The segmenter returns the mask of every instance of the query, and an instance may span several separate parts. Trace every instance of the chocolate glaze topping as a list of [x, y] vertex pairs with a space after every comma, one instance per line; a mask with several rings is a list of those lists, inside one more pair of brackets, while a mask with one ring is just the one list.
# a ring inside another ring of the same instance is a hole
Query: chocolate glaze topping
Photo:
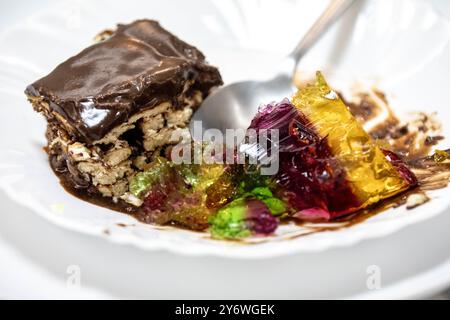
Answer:
[[56, 67], [50, 74], [27, 87], [26, 95], [42, 97], [49, 103], [51, 108], [65, 118], [78, 132], [77, 139], [89, 143], [101, 138], [113, 128], [126, 120], [133, 114], [144, 109], [150, 108], [164, 101], [171, 101], [175, 107], [179, 106], [179, 96], [183, 91], [186, 81], [193, 81], [192, 90], [200, 90], [205, 97], [209, 92], [210, 88], [222, 84], [221, 76], [216, 68], [207, 64], [203, 55], [198, 49], [182, 41], [161, 27], [158, 22], [150, 20], [139, 20], [130, 24], [120, 25], [111, 37], [90, 47]]

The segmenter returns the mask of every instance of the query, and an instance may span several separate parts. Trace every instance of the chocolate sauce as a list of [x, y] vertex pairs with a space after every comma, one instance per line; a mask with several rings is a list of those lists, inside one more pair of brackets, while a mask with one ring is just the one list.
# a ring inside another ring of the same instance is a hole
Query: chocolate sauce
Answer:
[[102, 207], [123, 213], [132, 215], [139, 209], [132, 205], [131, 205], [120, 199], [115, 202], [112, 201], [111, 198], [103, 197], [94, 187], [90, 188], [78, 188], [74, 187], [73, 176], [67, 172], [59, 172], [51, 163], [51, 167], [59, 179], [61, 185], [67, 192], [76, 197], [82, 200], [98, 206]]
[[171, 101], [175, 107], [179, 103], [177, 99], [183, 91], [187, 81], [193, 82], [193, 90], [200, 90], [205, 97], [211, 88], [222, 84], [221, 76], [216, 68], [207, 64], [203, 55], [198, 49], [182, 41], [161, 27], [158, 22], [150, 20], [139, 20], [130, 24], [120, 25], [111, 37], [87, 48], [58, 66], [50, 74], [27, 87], [26, 94], [30, 96], [42, 97], [49, 103], [52, 110], [58, 113], [72, 126], [77, 130], [77, 140], [88, 143], [100, 139], [113, 128], [125, 121], [134, 113], [166, 101]]

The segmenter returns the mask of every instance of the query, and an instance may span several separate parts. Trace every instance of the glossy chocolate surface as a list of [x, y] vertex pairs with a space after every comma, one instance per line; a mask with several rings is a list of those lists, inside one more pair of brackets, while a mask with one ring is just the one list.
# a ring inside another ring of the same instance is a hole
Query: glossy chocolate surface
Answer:
[[176, 107], [181, 105], [179, 100], [187, 81], [193, 81], [192, 90], [200, 90], [205, 97], [209, 92], [210, 88], [222, 84], [221, 76], [216, 68], [207, 64], [203, 55], [198, 49], [182, 41], [161, 27], [158, 22], [150, 20], [139, 20], [130, 24], [120, 25], [111, 37], [90, 47], [56, 67], [50, 74], [27, 87], [26, 95], [43, 97], [50, 105], [52, 109], [62, 115], [77, 131], [79, 140], [90, 143], [101, 138], [113, 128], [138, 111], [152, 107], [164, 101], [171, 101]]

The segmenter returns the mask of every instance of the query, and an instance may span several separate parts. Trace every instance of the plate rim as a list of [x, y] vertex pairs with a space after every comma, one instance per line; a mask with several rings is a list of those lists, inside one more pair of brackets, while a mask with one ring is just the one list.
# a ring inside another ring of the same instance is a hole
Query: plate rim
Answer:
[[[231, 247], [223, 248], [194, 245], [196, 247], [189, 250], [184, 247], [178, 247], [171, 242], [165, 239], [154, 239], [143, 241], [138, 237], [130, 237], [106, 235], [103, 230], [94, 226], [90, 228], [79, 223], [74, 224], [70, 224], [64, 221], [65, 219], [51, 213], [50, 209], [44, 207], [36, 200], [34, 196], [29, 197], [34, 201], [24, 201], [11, 186], [5, 182], [0, 184], [0, 187], [6, 194], [9, 198], [19, 205], [29, 209], [55, 225], [76, 232], [102, 238], [115, 243], [125, 245], [132, 245], [144, 250], [157, 251], [166, 250], [170, 252], [187, 256], [214, 256], [230, 258], [251, 259], [257, 259], [268, 258], [287, 255], [302, 252], [320, 252], [336, 248], [347, 247], [353, 246], [362, 241], [380, 238], [392, 233], [396, 232], [411, 225], [433, 217], [444, 212], [448, 207], [441, 210], [437, 213], [402, 223], [396, 223], [376, 233], [369, 233], [368, 235], [354, 234], [350, 237], [344, 237], [331, 245], [324, 245], [319, 248], [315, 247], [311, 249], [299, 246], [296, 249], [294, 245], [286, 246], [283, 250], [281, 246], [270, 248], [270, 252], [253, 251], [236, 251]], [[426, 4], [438, 15], [440, 19], [445, 19], [448, 23], [448, 19], [432, 5], [428, 3]], [[8, 27], [0, 33], [0, 37], [9, 29]]]

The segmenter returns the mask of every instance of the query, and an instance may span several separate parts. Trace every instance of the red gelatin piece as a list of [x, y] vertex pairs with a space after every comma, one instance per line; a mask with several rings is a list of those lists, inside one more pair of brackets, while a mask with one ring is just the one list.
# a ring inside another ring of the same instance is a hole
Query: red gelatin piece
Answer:
[[246, 204], [247, 206], [247, 213], [245, 222], [246, 222], [247, 227], [253, 234], [266, 235], [270, 234], [274, 232], [278, 225], [278, 219], [272, 215], [270, 211], [266, 205], [262, 201], [255, 199], [249, 199]]

